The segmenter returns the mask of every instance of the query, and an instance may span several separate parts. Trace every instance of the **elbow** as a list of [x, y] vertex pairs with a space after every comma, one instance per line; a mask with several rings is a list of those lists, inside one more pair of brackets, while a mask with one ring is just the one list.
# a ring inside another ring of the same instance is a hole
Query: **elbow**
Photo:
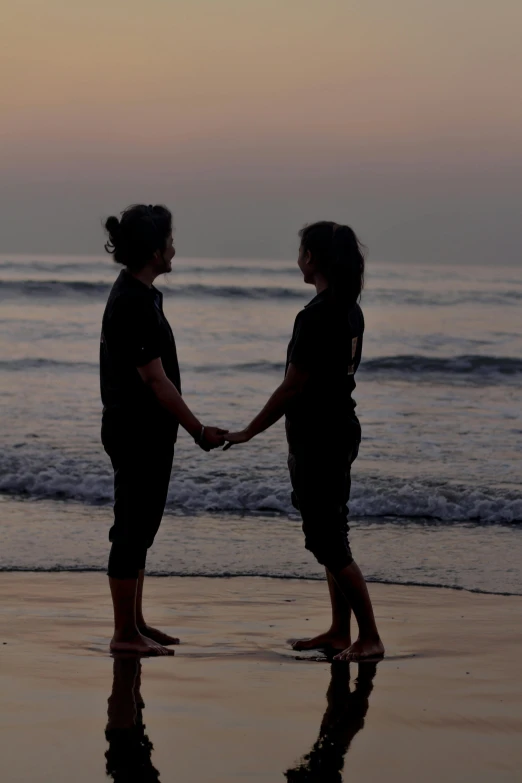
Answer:
[[294, 382], [287, 385], [284, 389], [284, 394], [288, 401], [292, 399], [303, 391], [304, 383]]
[[164, 386], [163, 379], [152, 376], [144, 378], [144, 383], [157, 397], [161, 396], [163, 387]]

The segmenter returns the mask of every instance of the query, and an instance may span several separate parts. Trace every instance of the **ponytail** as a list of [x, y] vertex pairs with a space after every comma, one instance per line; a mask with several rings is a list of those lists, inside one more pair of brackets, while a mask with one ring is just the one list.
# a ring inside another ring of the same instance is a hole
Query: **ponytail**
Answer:
[[315, 264], [328, 280], [329, 287], [336, 298], [351, 305], [355, 304], [360, 297], [364, 283], [364, 272], [365, 266], [364, 249], [354, 232], [350, 227], [327, 221], [322, 221], [304, 227], [299, 233], [301, 240], [302, 247], [310, 252]]
[[359, 299], [364, 285], [364, 273], [365, 259], [359, 242], [353, 230], [345, 225], [333, 225], [333, 258], [330, 270], [330, 279], [332, 287], [338, 294], [355, 302]]

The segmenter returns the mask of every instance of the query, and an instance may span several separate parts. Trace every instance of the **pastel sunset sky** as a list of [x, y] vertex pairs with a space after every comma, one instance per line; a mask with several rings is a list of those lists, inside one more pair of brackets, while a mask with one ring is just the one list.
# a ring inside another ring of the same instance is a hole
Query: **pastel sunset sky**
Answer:
[[517, 262], [521, 255], [522, 151], [522, 3], [518, 0], [289, 0], [79, 0], [10, 0], [3, 6], [0, 57], [0, 252], [99, 253], [103, 242], [100, 219], [135, 201], [167, 203], [175, 213], [178, 253], [188, 256], [292, 257], [301, 224], [323, 218], [350, 223], [370, 247], [371, 255], [384, 260]]

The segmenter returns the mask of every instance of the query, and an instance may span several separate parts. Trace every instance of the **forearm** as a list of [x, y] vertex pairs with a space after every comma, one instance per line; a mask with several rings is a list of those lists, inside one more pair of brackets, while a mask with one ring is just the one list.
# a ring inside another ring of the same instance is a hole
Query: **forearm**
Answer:
[[198, 439], [202, 429], [202, 424], [192, 412], [187, 405], [172, 382], [167, 378], [150, 381], [149, 386], [152, 390], [161, 405], [179, 421], [181, 425], [193, 438]]
[[246, 429], [248, 436], [252, 438], [269, 428], [283, 416], [289, 403], [298, 391], [295, 387], [287, 386], [283, 382], [274, 392], [258, 415], [252, 421]]

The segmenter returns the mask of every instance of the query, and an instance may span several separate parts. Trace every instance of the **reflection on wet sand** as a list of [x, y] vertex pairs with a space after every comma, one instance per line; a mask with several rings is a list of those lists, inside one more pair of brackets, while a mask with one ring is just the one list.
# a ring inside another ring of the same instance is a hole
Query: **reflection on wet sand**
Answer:
[[106, 760], [106, 773], [117, 783], [148, 783], [159, 782], [159, 772], [154, 766], [151, 759], [153, 745], [145, 732], [142, 714], [144, 706], [140, 691], [141, 681], [141, 661], [137, 658], [115, 657], [113, 668], [113, 683], [112, 692], [108, 700], [108, 719], [105, 734], [109, 747], [105, 754]]
[[[331, 664], [331, 681], [326, 695], [327, 706], [321, 725], [318, 738], [310, 752], [303, 757], [297, 765], [283, 773], [288, 783], [341, 783], [346, 754], [355, 735], [363, 728], [378, 663], [358, 663], [358, 677], [350, 689], [350, 666], [343, 663]], [[105, 734], [109, 747], [105, 754], [107, 775], [116, 783], [159, 783], [159, 772], [152, 763], [153, 745], [145, 731], [143, 720], [144, 703], [140, 693], [142, 664], [139, 658], [125, 657], [115, 657], [113, 667], [113, 680], [112, 691], [108, 701], [108, 719]]]
[[358, 675], [352, 691], [350, 687], [350, 666], [342, 663], [334, 663], [331, 667], [331, 680], [327, 693], [327, 708], [320, 727], [319, 736], [312, 749], [295, 767], [285, 772], [285, 776], [289, 783], [341, 783], [345, 756], [355, 735], [364, 727], [364, 720], [368, 710], [370, 693], [373, 689], [373, 682], [377, 668], [377, 663], [358, 663]]

